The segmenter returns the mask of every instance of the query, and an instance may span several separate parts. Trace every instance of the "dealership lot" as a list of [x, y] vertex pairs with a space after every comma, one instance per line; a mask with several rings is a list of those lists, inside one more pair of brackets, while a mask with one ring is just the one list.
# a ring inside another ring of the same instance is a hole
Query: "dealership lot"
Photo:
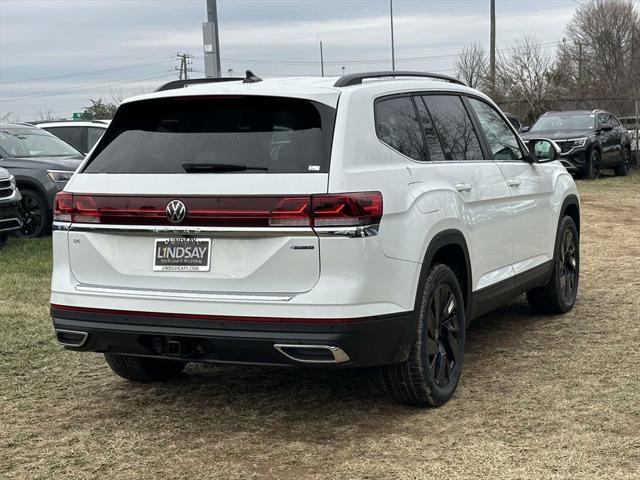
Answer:
[[0, 359], [0, 478], [84, 478], [108, 473], [114, 478], [288, 478], [333, 476], [347, 478], [631, 478], [640, 475], [640, 272], [640, 174], [636, 170], [632, 176], [578, 182], [583, 204], [582, 217], [581, 286], [575, 310], [563, 316], [538, 316], [531, 314], [523, 298], [474, 322], [469, 331], [464, 375], [453, 400], [438, 410], [404, 408], [386, 399], [373, 370], [339, 372], [191, 366], [180, 380], [163, 385], [131, 385], [111, 373], [100, 355], [66, 353], [54, 342], [48, 312], [51, 239], [10, 241], [0, 255]]

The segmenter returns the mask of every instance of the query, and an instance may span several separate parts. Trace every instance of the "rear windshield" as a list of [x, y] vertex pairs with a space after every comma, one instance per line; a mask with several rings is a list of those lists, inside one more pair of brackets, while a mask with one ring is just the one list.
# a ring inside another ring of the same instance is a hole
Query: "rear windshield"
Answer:
[[558, 114], [554, 115], [541, 116], [531, 129], [531, 131], [562, 130], [585, 130], [594, 129], [595, 123], [595, 115], [591, 114]]
[[320, 103], [300, 99], [254, 96], [221, 96], [217, 97], [181, 97], [133, 102], [122, 106], [83, 171], [87, 173], [184, 173], [189, 171], [248, 173], [309, 173], [328, 172], [335, 114], [335, 109]]

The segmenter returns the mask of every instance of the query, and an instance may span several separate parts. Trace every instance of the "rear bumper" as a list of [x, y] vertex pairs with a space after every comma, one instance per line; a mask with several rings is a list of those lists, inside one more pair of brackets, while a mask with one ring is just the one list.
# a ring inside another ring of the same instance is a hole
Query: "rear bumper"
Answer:
[[[101, 309], [68, 309], [62, 306], [52, 306], [51, 314], [58, 341], [70, 350], [111, 353], [176, 359], [193, 362], [232, 363], [289, 366], [370, 366], [387, 364], [406, 360], [415, 337], [415, 318], [412, 312], [354, 319], [300, 319], [232, 317], [151, 313], [145, 312], [120, 312]], [[281, 345], [336, 347], [347, 355], [335, 357], [339, 361], [328, 361], [322, 354], [324, 350], [291, 349], [285, 354]], [[317, 354], [309, 358], [306, 351]]]

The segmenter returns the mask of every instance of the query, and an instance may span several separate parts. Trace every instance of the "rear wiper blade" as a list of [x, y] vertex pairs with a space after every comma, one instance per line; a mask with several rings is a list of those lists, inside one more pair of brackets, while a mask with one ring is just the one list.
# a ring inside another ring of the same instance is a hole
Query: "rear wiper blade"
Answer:
[[213, 163], [183, 163], [182, 166], [187, 173], [213, 173], [224, 172], [245, 171], [249, 170], [268, 171], [268, 167], [256, 166], [251, 166], [235, 164]]

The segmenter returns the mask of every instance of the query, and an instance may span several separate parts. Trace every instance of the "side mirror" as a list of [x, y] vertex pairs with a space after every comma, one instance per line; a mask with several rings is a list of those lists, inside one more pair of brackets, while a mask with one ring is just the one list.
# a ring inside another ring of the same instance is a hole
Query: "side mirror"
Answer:
[[600, 128], [601, 131], [606, 132], [613, 130], [613, 126], [611, 124], [605, 123], [606, 124], [602, 124]]
[[520, 129], [520, 133], [524, 133], [529, 131], [530, 130], [530, 126], [522, 126]]
[[531, 139], [527, 141], [527, 146], [531, 155], [533, 160], [538, 163], [544, 163], [557, 160], [561, 154], [561, 149], [555, 141], [548, 139]]

